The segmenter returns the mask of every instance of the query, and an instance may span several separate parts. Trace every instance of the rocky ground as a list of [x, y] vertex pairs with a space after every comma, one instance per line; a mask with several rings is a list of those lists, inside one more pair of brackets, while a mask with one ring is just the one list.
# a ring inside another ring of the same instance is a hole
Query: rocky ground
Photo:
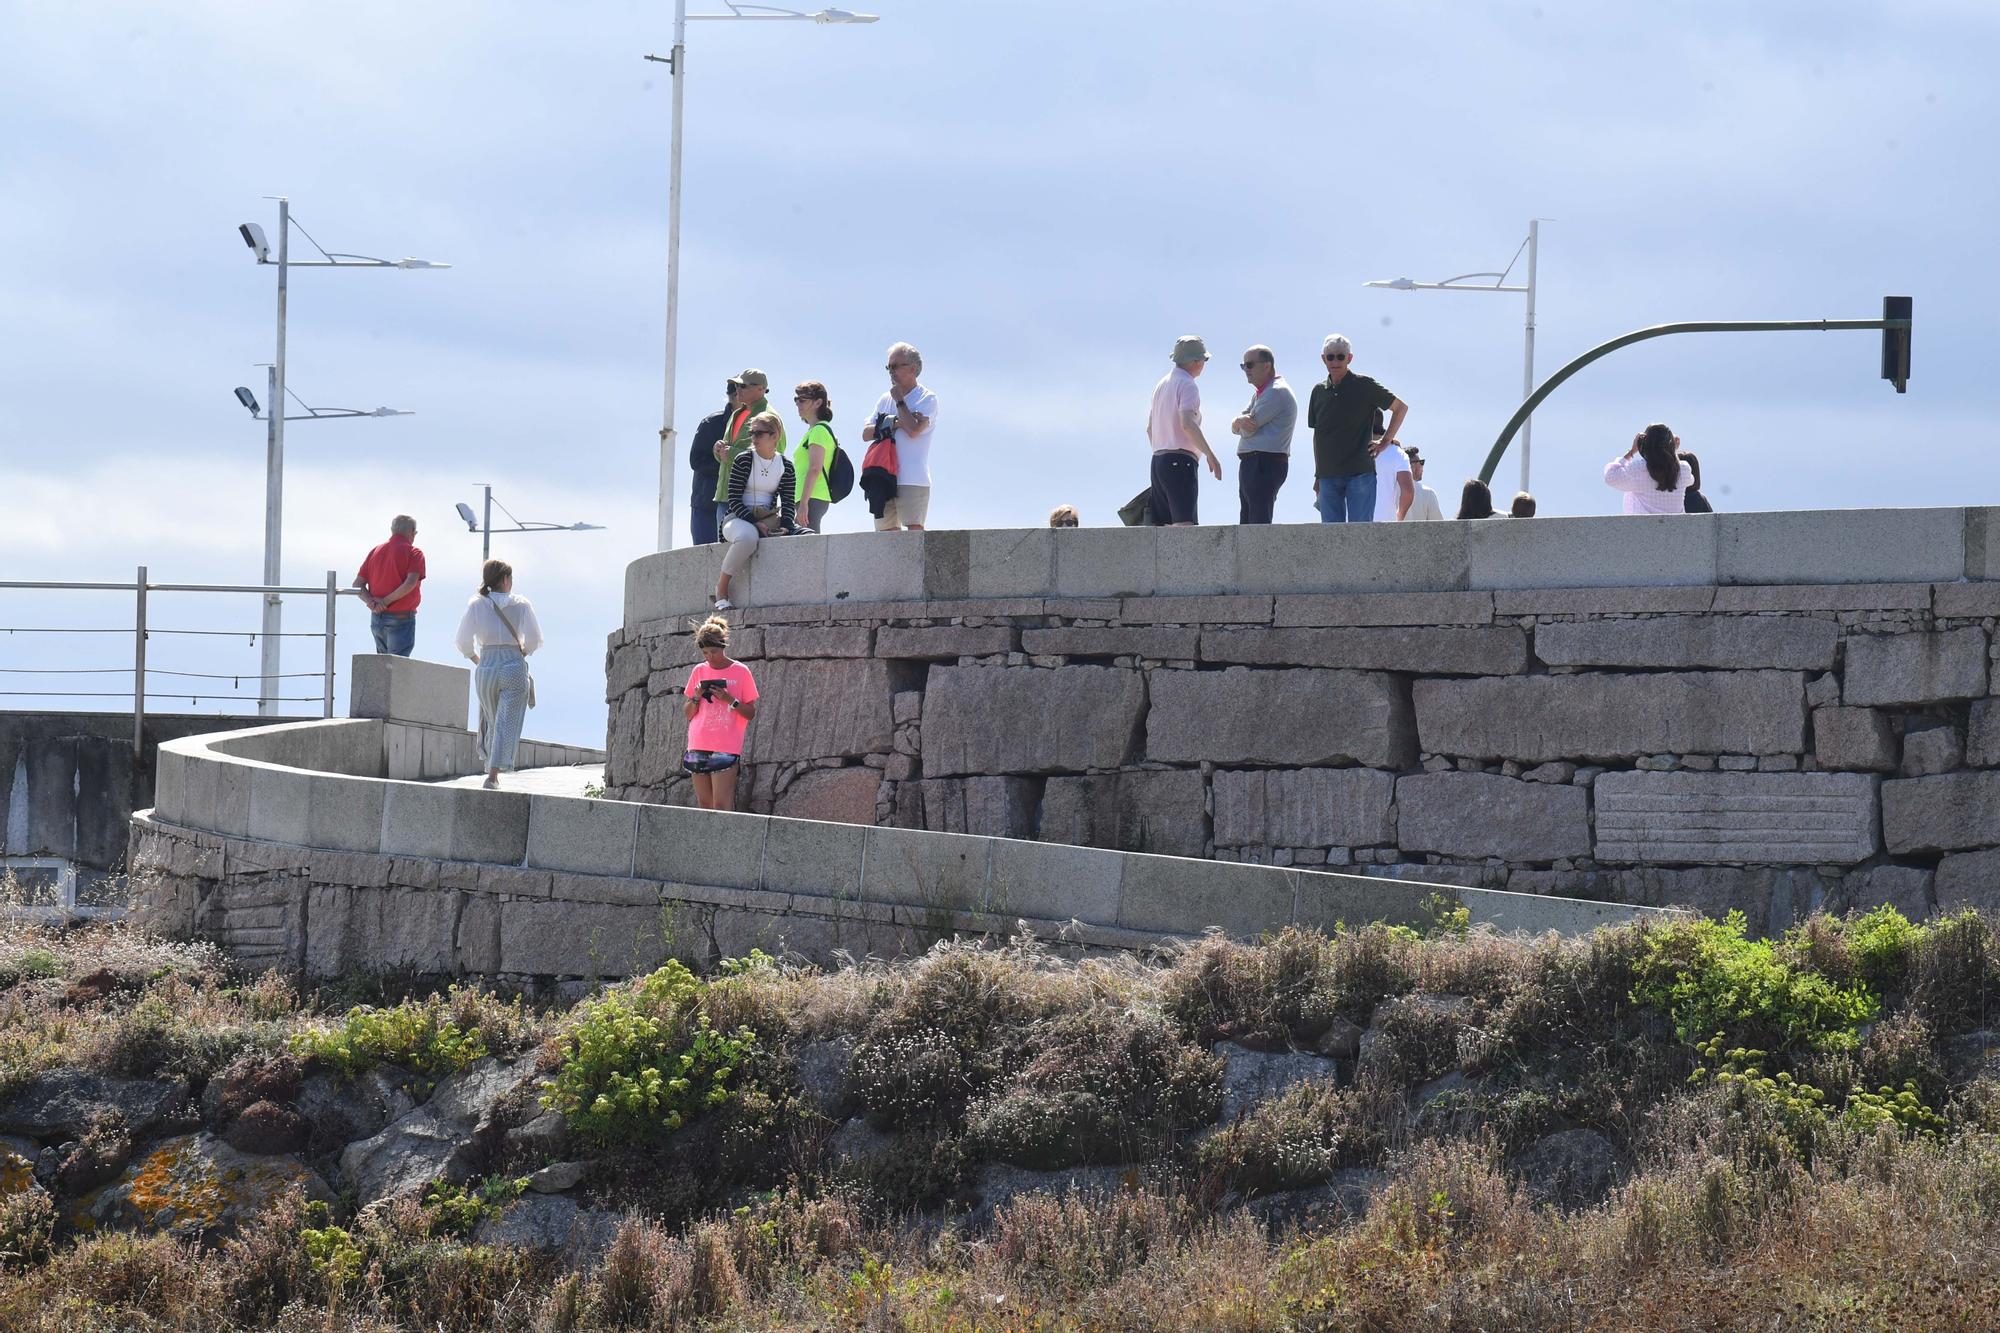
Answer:
[[677, 966], [564, 1007], [380, 976], [308, 994], [283, 977], [235, 974], [213, 953], [108, 927], [0, 932], [0, 1327], [25, 1329], [821, 1327], [832, 1328], [1994, 1328], [2000, 1303], [2000, 935], [1976, 913], [1915, 927], [1886, 908], [1851, 920], [1816, 918], [1774, 945], [1712, 921], [1622, 927], [1579, 941], [1496, 939], [1445, 916], [1429, 934], [1385, 927], [1199, 945], [1154, 959], [1058, 960], [1031, 943], [941, 946], [920, 960], [816, 971], [757, 956], [698, 979]]

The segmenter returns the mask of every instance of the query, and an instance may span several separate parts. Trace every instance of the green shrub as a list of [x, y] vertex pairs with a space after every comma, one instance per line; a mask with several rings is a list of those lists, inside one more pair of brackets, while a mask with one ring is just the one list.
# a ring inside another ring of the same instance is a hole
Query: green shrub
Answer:
[[527, 1177], [489, 1176], [467, 1187], [439, 1181], [429, 1185], [422, 1206], [435, 1234], [468, 1237], [482, 1220], [500, 1215], [513, 1200], [520, 1197], [527, 1187]]
[[40, 947], [30, 947], [0, 962], [0, 990], [23, 981], [59, 977], [63, 971], [61, 959], [51, 950]]
[[504, 1001], [478, 989], [453, 986], [443, 995], [434, 994], [386, 1008], [358, 1006], [349, 1010], [337, 1027], [296, 1034], [291, 1041], [293, 1051], [349, 1079], [379, 1064], [399, 1064], [432, 1081], [458, 1072], [490, 1054], [503, 1054], [524, 1048], [532, 1038], [535, 1023], [518, 1000]]
[[575, 1022], [558, 1039], [562, 1064], [541, 1102], [564, 1115], [572, 1129], [598, 1144], [633, 1143], [666, 1137], [696, 1116], [728, 1099], [728, 1082], [751, 1051], [756, 1037], [745, 1027], [726, 1034], [715, 1029], [701, 1003], [703, 987], [682, 964], [673, 961], [630, 987], [613, 990], [581, 1007]]
[[1910, 922], [1895, 907], [1884, 905], [1845, 924], [1848, 946], [1860, 977], [1879, 992], [1893, 992], [1902, 990], [1918, 949], [1928, 934], [1927, 928]]
[[1693, 1045], [1720, 1031], [1731, 1044], [1790, 1053], [1801, 1050], [1850, 1049], [1856, 1044], [1855, 1025], [1874, 1017], [1880, 1002], [1862, 985], [1840, 986], [1815, 973], [1781, 960], [1770, 941], [1746, 939], [1743, 914], [1733, 911], [1724, 922], [1705, 919], [1675, 923], [1646, 933], [1644, 950], [1636, 965], [1632, 998], [1666, 1012], [1681, 1040]]
[[1363, 1097], [1321, 1083], [1304, 1083], [1258, 1106], [1236, 1123], [1201, 1142], [1196, 1158], [1204, 1170], [1220, 1175], [1230, 1188], [1249, 1194], [1286, 1190], [1324, 1183], [1334, 1168], [1378, 1162], [1386, 1145], [1381, 1125], [1362, 1113]]
[[0, 1268], [30, 1266], [41, 1262], [50, 1252], [56, 1217], [53, 1202], [47, 1194], [35, 1189], [22, 1189], [0, 1200]]

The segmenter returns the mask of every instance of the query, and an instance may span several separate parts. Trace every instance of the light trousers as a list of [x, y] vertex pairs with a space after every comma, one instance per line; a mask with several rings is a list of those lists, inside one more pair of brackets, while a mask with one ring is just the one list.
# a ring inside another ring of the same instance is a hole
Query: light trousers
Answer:
[[474, 672], [474, 685], [480, 708], [478, 747], [482, 771], [513, 771], [526, 713], [529, 667], [521, 652], [512, 645], [486, 645], [480, 649], [480, 658]]

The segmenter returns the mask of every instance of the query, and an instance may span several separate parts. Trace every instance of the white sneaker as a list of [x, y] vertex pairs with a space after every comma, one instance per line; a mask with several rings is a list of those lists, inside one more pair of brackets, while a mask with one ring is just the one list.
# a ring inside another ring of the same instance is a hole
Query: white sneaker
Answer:
[[712, 606], [715, 611], [726, 611], [732, 609], [734, 604], [726, 597], [720, 597], [712, 599]]

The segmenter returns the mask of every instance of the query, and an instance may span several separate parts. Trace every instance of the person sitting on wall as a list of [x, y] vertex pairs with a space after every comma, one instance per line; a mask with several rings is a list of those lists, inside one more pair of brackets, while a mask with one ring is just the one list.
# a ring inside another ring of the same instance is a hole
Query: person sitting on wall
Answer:
[[1654, 422], [1637, 435], [1624, 455], [1604, 466], [1604, 483], [1623, 493], [1623, 512], [1627, 514], [1678, 514], [1687, 512], [1684, 492], [1693, 482], [1692, 470], [1679, 454], [1680, 439], [1666, 425]]
[[721, 531], [728, 546], [722, 561], [713, 606], [718, 611], [732, 609], [729, 593], [733, 577], [749, 564], [761, 538], [809, 532], [795, 522], [797, 481], [793, 463], [778, 451], [782, 441], [781, 423], [775, 413], [764, 412], [749, 422], [750, 449], [738, 455], [730, 467], [726, 520]]
[[1490, 489], [1485, 482], [1477, 478], [1469, 478], [1464, 484], [1459, 508], [1455, 518], [1462, 520], [1490, 519], [1496, 516]]
[[689, 725], [682, 769], [691, 776], [699, 809], [733, 811], [737, 773], [749, 721], [756, 715], [758, 690], [749, 667], [728, 657], [729, 625], [723, 617], [712, 615], [696, 630], [695, 641], [705, 660], [693, 668], [684, 691], [684, 715]]
[[1714, 509], [1702, 489], [1702, 477], [1700, 460], [1693, 451], [1681, 450], [1678, 457], [1689, 466], [1692, 482], [1683, 493], [1684, 513], [1713, 513]]

